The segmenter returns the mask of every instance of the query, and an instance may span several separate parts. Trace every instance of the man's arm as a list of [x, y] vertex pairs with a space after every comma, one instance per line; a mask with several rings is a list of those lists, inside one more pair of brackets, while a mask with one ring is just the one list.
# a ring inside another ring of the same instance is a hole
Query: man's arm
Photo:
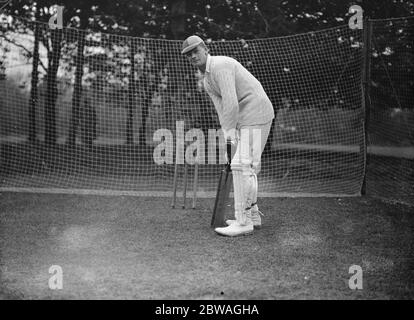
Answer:
[[223, 109], [221, 103], [221, 99], [213, 92], [207, 88], [205, 88], [205, 89], [213, 103], [215, 107], [219, 120], [221, 126], [222, 124], [222, 111]]
[[219, 87], [222, 98], [222, 126], [225, 131], [235, 129], [238, 122], [239, 114], [239, 107], [236, 90], [235, 75], [234, 69], [230, 68], [222, 68], [216, 72], [216, 80]]

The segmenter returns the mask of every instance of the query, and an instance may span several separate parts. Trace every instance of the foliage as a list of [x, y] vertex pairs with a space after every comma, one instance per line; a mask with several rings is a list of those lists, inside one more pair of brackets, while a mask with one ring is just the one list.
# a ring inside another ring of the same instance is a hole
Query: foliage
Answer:
[[[122, 98], [126, 105], [128, 91], [132, 88], [137, 94], [136, 98], [146, 109], [160, 98], [168, 116], [170, 107], [183, 106], [182, 114], [188, 114], [188, 100], [198, 101], [200, 105], [209, 105], [208, 99], [195, 90], [196, 83], [190, 72], [174, 72], [183, 65], [180, 57], [147, 42], [143, 38], [174, 39], [180, 40], [189, 34], [197, 34], [208, 40], [239, 40], [242, 48], [244, 40], [284, 36], [347, 25], [349, 6], [359, 4], [365, 9], [364, 14], [374, 19], [414, 15], [414, 5], [410, 0], [374, 1], [347, 1], [315, 0], [308, 1], [292, 0], [209, 0], [118, 0], [114, 1], [106, 0], [62, 0], [58, 1], [48, 0], [32, 1], [14, 0], [4, 9], [4, 13], [27, 19], [14, 19], [12, 23], [0, 29], [0, 39], [13, 43], [13, 35], [33, 35], [35, 8], [40, 10], [39, 21], [47, 23], [56, 5], [64, 5], [64, 25], [71, 28], [65, 30], [62, 35], [60, 68], [65, 71], [65, 77], [71, 79], [75, 73], [78, 42], [81, 36], [85, 36], [84, 84]], [[225, 42], [215, 42], [216, 48], [228, 53], [238, 59], [258, 76], [266, 88], [275, 87], [275, 92], [281, 92], [290, 80], [292, 89], [298, 80], [310, 83], [308, 91], [288, 93], [284, 96], [271, 93], [271, 98], [277, 106], [284, 99], [291, 101], [306, 101], [313, 106], [319, 105], [323, 108], [344, 100], [339, 95], [332, 95], [335, 85], [331, 88], [320, 88], [317, 81], [312, 82], [312, 74], [308, 69], [309, 64], [326, 71], [326, 76], [330, 78], [339, 67], [345, 70], [340, 80], [348, 83], [352, 75], [345, 65], [350, 59], [353, 63], [360, 58], [360, 46], [355, 49], [356, 55], [343, 49], [344, 56], [336, 56], [323, 50], [330, 39], [322, 37], [312, 37], [312, 53], [305, 50], [309, 43], [297, 42], [297, 47], [289, 48], [282, 44], [275, 50], [258, 45], [245, 50], [238, 48], [226, 51]], [[410, 37], [412, 23], [398, 27], [386, 26], [373, 35], [376, 40], [372, 58], [373, 85], [379, 101], [386, 105], [412, 107], [409, 103], [414, 88], [412, 41]], [[280, 65], [266, 63], [266, 57], [277, 57], [295, 49], [295, 57], [283, 62], [286, 69], [294, 70], [288, 75], [280, 71]], [[40, 40], [50, 59], [53, 54], [51, 31], [42, 27]], [[265, 68], [273, 74], [278, 74], [280, 81], [269, 83], [259, 68]], [[353, 46], [356, 40], [345, 38], [338, 47]], [[29, 62], [32, 57], [30, 48], [21, 47]], [[136, 46], [133, 71], [131, 57], [133, 42]], [[311, 92], [317, 92], [322, 96], [330, 96], [331, 101], [325, 101]], [[396, 102], [395, 95], [405, 95], [407, 100]], [[193, 97], [185, 96], [182, 92], [194, 92]], [[179, 92], [173, 95], [172, 82]], [[49, 67], [41, 64], [46, 73]], [[345, 101], [346, 106], [354, 107], [349, 102]], [[397, 89], [392, 90], [390, 80]], [[148, 114], [148, 110], [143, 109], [144, 116]], [[0, 61], [0, 70], [5, 67]], [[383, 66], [388, 68], [389, 76]], [[311, 95], [315, 101], [308, 100]], [[132, 70], [135, 76], [130, 78]]]

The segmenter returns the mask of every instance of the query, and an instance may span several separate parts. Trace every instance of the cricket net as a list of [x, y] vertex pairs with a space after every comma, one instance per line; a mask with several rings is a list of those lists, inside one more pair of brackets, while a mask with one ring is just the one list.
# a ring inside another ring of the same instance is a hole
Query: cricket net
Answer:
[[[198, 192], [200, 196], [214, 196], [220, 171], [223, 167], [225, 148], [222, 137], [217, 138], [219, 125], [215, 109], [201, 86], [201, 75], [180, 55], [181, 41], [129, 37], [68, 28], [51, 30], [47, 24], [14, 17], [3, 17], [0, 32], [0, 133], [1, 155], [0, 190], [48, 191], [146, 194], [150, 195], [171, 194], [177, 153], [199, 151]], [[226, 55], [236, 58], [261, 82], [273, 104], [276, 115], [262, 160], [262, 170], [259, 177], [259, 195], [328, 196], [359, 195], [365, 172], [364, 108], [361, 73], [362, 63], [362, 31], [343, 26], [292, 36], [265, 39], [224, 41], [206, 41], [213, 55]], [[194, 178], [194, 164], [189, 164], [189, 182]], [[182, 174], [178, 175], [178, 185], [182, 186]]]
[[370, 83], [369, 94], [370, 100], [368, 112], [368, 149], [373, 150], [368, 156], [367, 193], [386, 199], [414, 204], [414, 104], [414, 52], [413, 48], [414, 38], [414, 17], [371, 21], [372, 27], [370, 58]]

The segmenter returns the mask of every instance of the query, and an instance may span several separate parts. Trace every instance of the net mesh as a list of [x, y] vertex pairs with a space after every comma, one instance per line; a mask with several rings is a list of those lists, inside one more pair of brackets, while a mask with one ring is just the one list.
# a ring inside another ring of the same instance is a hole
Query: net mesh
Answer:
[[414, 95], [414, 53], [413, 49], [414, 37], [414, 17], [384, 20], [373, 20], [371, 43], [371, 72], [370, 95], [371, 101], [369, 110], [368, 133], [368, 145], [371, 150], [368, 157], [367, 186], [368, 193], [382, 198], [413, 203], [414, 195], [414, 111], [413, 107]]
[[[222, 137], [216, 138], [219, 123], [214, 107], [201, 86], [201, 75], [180, 55], [181, 41], [137, 38], [67, 28], [51, 30], [48, 25], [9, 16], [2, 25], [0, 40], [1, 75], [0, 96], [1, 187], [3, 191], [19, 188], [36, 188], [74, 190], [106, 190], [153, 194], [171, 194], [178, 141], [186, 150], [192, 143], [192, 135], [198, 136], [200, 162], [198, 172], [198, 192], [200, 196], [215, 196], [220, 171], [223, 167], [225, 148]], [[364, 116], [361, 72], [362, 62], [362, 31], [342, 26], [316, 32], [277, 38], [229, 41], [206, 41], [212, 54], [234, 57], [259, 79], [275, 107], [276, 115], [268, 142], [262, 158], [262, 170], [259, 176], [259, 195], [359, 195], [365, 170], [364, 155]], [[33, 61], [36, 57], [35, 30], [40, 35], [38, 80], [32, 76]], [[188, 164], [188, 181], [193, 181], [195, 165]], [[179, 164], [178, 187], [183, 185], [182, 164]], [[154, 154], [164, 147], [157, 161]]]

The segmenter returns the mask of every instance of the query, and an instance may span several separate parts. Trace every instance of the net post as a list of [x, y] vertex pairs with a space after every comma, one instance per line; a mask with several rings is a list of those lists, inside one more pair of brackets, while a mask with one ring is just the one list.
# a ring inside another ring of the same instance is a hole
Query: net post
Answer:
[[361, 195], [366, 195], [366, 180], [368, 160], [368, 155], [367, 151], [368, 145], [368, 128], [370, 112], [370, 93], [369, 91], [371, 79], [370, 77], [371, 69], [371, 58], [372, 26], [372, 21], [367, 17], [365, 17], [363, 25], [363, 55], [362, 78], [362, 90], [363, 98], [362, 96], [363, 114], [364, 138], [362, 151], [364, 158], [364, 167], [363, 180], [361, 188]]

